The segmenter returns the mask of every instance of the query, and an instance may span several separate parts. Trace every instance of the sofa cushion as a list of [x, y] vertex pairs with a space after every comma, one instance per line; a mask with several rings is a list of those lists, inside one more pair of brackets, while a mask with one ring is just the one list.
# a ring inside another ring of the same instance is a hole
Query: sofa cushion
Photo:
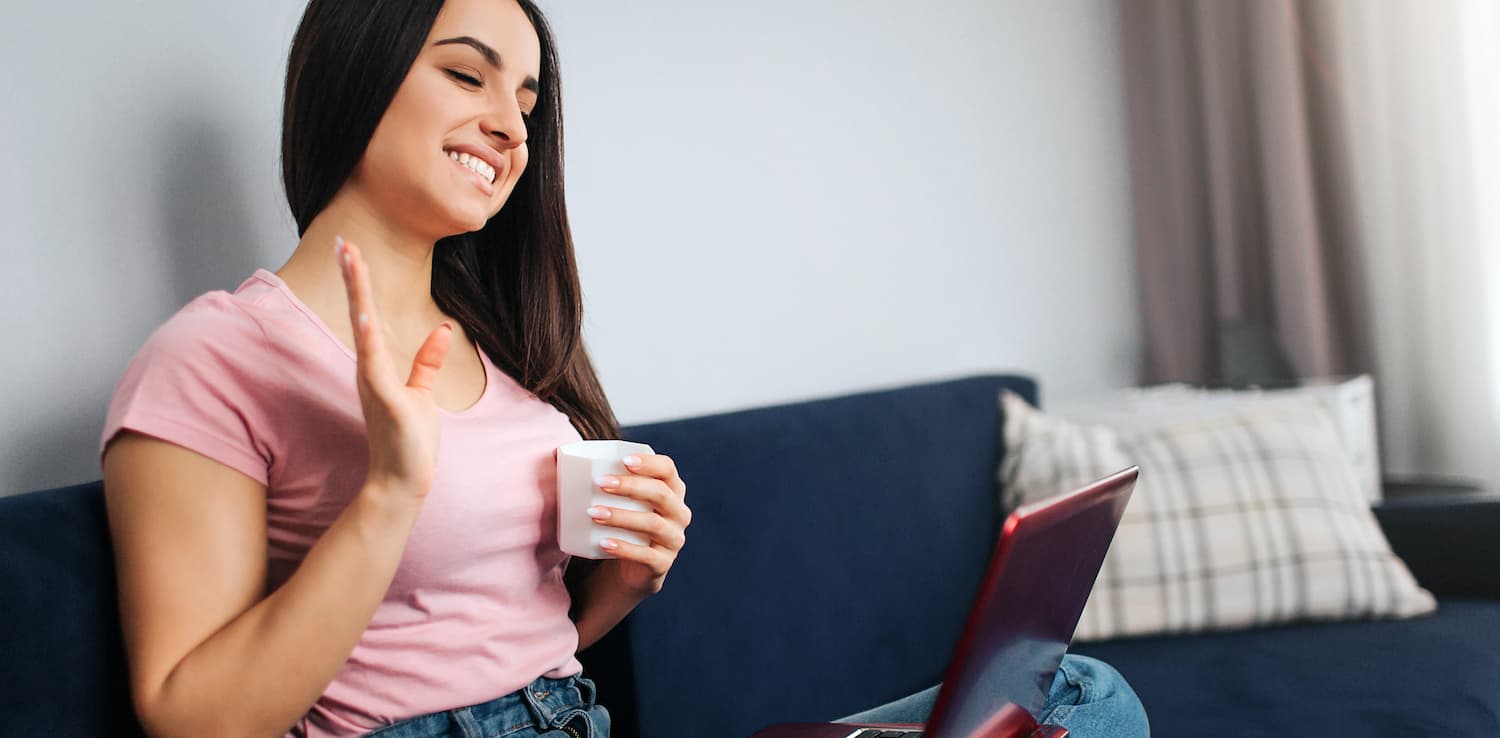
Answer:
[[[1035, 396], [1029, 380], [986, 376], [628, 428], [623, 434], [673, 458], [688, 488], [687, 501], [695, 513], [686, 544], [661, 592], [645, 602], [604, 642], [580, 656], [615, 719], [615, 738], [681, 738], [746, 736], [769, 723], [832, 720], [928, 687], [941, 678], [998, 530], [998, 503], [993, 472], [1002, 448], [995, 399], [1002, 386]], [[624, 715], [615, 708], [635, 702], [640, 715]], [[628, 640], [628, 649], [610, 647], [611, 638]]]
[[1289, 735], [1382, 736], [1500, 736], [1500, 601], [1441, 599], [1436, 614], [1411, 620], [1312, 624], [1182, 637], [1156, 637], [1076, 645], [1070, 650], [1104, 660], [1119, 670], [1139, 695], [1149, 715], [1153, 734], [1163, 736], [1285, 736]]
[[1140, 425], [1116, 433], [1102, 426], [1082, 426], [1040, 412], [1008, 392], [1002, 399], [1007, 443], [1013, 448], [999, 470], [1010, 500], [1020, 504], [1050, 497], [1134, 463], [1141, 465], [1140, 479], [1079, 622], [1075, 640], [1098, 640], [1121, 636], [1233, 629], [1296, 621], [1408, 617], [1432, 611], [1432, 595], [1419, 587], [1404, 563], [1394, 555], [1364, 497], [1330, 416], [1320, 401], [1309, 397], [1228, 403], [1211, 413]]

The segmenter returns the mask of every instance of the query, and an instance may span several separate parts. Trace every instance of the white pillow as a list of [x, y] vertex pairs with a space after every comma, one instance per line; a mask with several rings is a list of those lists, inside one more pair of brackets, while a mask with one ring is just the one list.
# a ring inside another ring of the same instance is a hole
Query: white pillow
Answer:
[[1435, 601], [1393, 553], [1363, 497], [1328, 413], [1315, 398], [1279, 398], [1274, 402], [1225, 404], [1219, 411], [1154, 425], [1138, 423], [1122, 431], [1103, 426], [1085, 426], [1042, 414], [1016, 395], [1002, 393], [1006, 450], [1000, 474], [1006, 509], [1074, 489], [1135, 463], [1142, 473], [1079, 623], [1075, 640], [1241, 628], [1296, 621], [1415, 616], [1435, 610]]
[[1353, 467], [1362, 494], [1370, 504], [1378, 504], [1383, 498], [1377, 436], [1374, 382], [1368, 374], [1349, 377], [1306, 380], [1301, 386], [1292, 388], [1235, 390], [1203, 388], [1181, 383], [1173, 383], [1120, 390], [1103, 397], [1055, 405], [1048, 411], [1052, 415], [1079, 423], [1107, 425], [1120, 430], [1140, 430], [1167, 422], [1222, 414], [1226, 408], [1241, 403], [1260, 403], [1285, 399], [1300, 401], [1310, 398], [1319, 402], [1333, 418], [1340, 442]]

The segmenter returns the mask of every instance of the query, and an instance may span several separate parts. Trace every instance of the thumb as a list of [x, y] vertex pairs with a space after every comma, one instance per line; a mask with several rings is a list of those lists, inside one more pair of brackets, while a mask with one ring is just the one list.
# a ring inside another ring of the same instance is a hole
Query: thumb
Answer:
[[408, 387], [425, 389], [431, 391], [437, 373], [442, 367], [452, 343], [452, 325], [445, 321], [431, 333], [416, 354], [407, 384]]

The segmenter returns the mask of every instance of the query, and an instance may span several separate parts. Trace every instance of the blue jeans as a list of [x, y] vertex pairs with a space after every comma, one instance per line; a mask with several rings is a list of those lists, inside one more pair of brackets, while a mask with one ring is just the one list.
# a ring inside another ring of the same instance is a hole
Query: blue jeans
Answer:
[[[540, 677], [526, 688], [485, 703], [417, 717], [377, 729], [366, 737], [387, 738], [609, 738], [610, 720], [607, 709], [595, 703], [595, 683], [580, 675], [557, 680]], [[1130, 738], [1150, 735], [1146, 715], [1133, 690], [1113, 668], [1092, 658], [1065, 654], [1038, 722], [1068, 728], [1071, 738]], [[925, 723], [936, 701], [937, 685], [921, 692], [837, 721], [844, 722]]]
[[[1149, 725], [1143, 706], [1124, 678], [1108, 664], [1089, 657], [1065, 654], [1051, 687], [1037, 722], [1067, 728], [1070, 738], [1129, 738], [1149, 736]], [[835, 722], [908, 723], [925, 723], [935, 703], [939, 686], [935, 686], [876, 708], [840, 719]]]
[[560, 679], [540, 677], [524, 688], [488, 702], [412, 718], [382, 727], [365, 735], [381, 738], [609, 738], [610, 720], [607, 709], [595, 703], [595, 686], [592, 680], [576, 675]]

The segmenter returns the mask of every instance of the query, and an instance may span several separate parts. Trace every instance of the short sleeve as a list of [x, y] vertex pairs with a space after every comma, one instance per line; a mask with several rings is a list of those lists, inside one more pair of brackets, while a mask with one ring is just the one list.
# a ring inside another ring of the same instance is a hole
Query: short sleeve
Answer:
[[124, 428], [168, 441], [225, 464], [267, 485], [274, 456], [271, 433], [275, 426], [272, 416], [279, 390], [278, 371], [260, 324], [228, 292], [216, 291], [196, 298], [154, 331], [127, 366], [112, 395], [99, 446], [100, 463], [111, 439]]

